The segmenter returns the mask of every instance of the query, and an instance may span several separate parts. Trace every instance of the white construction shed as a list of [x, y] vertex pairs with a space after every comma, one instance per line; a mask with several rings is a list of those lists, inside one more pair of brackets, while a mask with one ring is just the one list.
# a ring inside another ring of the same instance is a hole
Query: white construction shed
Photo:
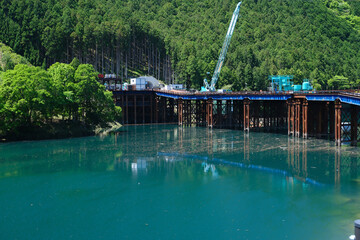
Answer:
[[143, 90], [148, 88], [149, 89], [160, 88], [160, 84], [158, 80], [155, 78], [151, 76], [140, 76], [142, 77], [134, 78], [130, 79], [130, 84], [132, 85], [136, 85], [136, 90]]

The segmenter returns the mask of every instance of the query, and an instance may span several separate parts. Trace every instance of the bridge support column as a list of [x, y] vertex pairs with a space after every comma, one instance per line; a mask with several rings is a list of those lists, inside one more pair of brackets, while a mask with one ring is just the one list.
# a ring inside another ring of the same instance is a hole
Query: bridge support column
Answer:
[[287, 99], [288, 111], [288, 135], [291, 136], [289, 135], [293, 136], [294, 134], [294, 119], [295, 111], [294, 111], [295, 109], [293, 99], [289, 99], [288, 101]]
[[322, 131], [323, 113], [323, 107], [324, 107], [322, 103], [317, 103], [316, 106], [316, 115], [317, 113], [316, 121], [317, 119], [316, 126], [316, 133], [317, 137], [321, 137], [322, 135], [323, 129]]
[[262, 115], [263, 121], [263, 125], [262, 127], [266, 130], [268, 130], [270, 128], [271, 118], [269, 113], [270, 105], [268, 101], [263, 101], [263, 108]]
[[357, 140], [358, 136], [357, 132], [358, 126], [358, 107], [354, 105], [351, 105], [351, 145], [353, 146], [357, 146]]
[[259, 120], [260, 112], [260, 105], [259, 101], [253, 101], [253, 106], [252, 110], [253, 114], [252, 119], [253, 117], [253, 128], [256, 128], [254, 129], [259, 130], [260, 124], [260, 118]]
[[243, 102], [244, 106], [244, 130], [245, 132], [249, 132], [250, 128], [250, 101], [247, 97]]
[[303, 103], [302, 104], [302, 133], [304, 139], [308, 138], [308, 103], [307, 99], [304, 99]]
[[154, 123], [153, 114], [153, 96], [150, 96], [150, 122], [153, 123]]
[[334, 118], [335, 114], [335, 111], [334, 102], [329, 102], [329, 135], [331, 139], [334, 139], [335, 135], [334, 136], [335, 132], [335, 116]]
[[191, 118], [188, 117], [190, 117], [189, 108], [190, 110], [189, 104], [189, 100], [184, 100], [183, 104], [184, 104], [183, 118], [184, 117], [183, 121], [184, 119], [183, 123], [187, 126], [191, 126]]
[[296, 99], [295, 104], [295, 135], [296, 137], [300, 137], [300, 131], [301, 115], [301, 103], [300, 99]]
[[[142, 113], [143, 117], [142, 115], [143, 119], [142, 117], [142, 123], [145, 124], [145, 95], [143, 95], [142, 98]], [[115, 85], [116, 87], [116, 84]]]
[[176, 122], [175, 107], [176, 102], [175, 99], [171, 98], [169, 100], [169, 110], [168, 114], [169, 118], [169, 122]]
[[178, 113], [178, 125], [181, 125], [182, 127], [183, 123], [183, 100], [184, 99], [180, 98], [178, 100], [178, 109], [177, 107], [178, 111], [177, 109]]
[[165, 123], [169, 121], [166, 119], [167, 107], [167, 98], [162, 98], [162, 112], [163, 110], [162, 115], [162, 117], [163, 121], [161, 122]]
[[328, 101], [325, 105], [325, 107], [323, 109], [323, 115], [322, 120], [323, 118], [322, 125], [322, 135], [328, 137], [329, 137], [329, 116], [330, 108], [330, 104]]
[[208, 127], [212, 128], [213, 126], [213, 102], [212, 98], [211, 98], [207, 100], [206, 105], [206, 121], [207, 127]]
[[335, 142], [337, 146], [341, 145], [341, 107], [342, 109], [341, 101], [338, 99], [336, 99], [335, 102]]
[[231, 130], [232, 126], [232, 111], [231, 111], [233, 104], [232, 106], [232, 102], [231, 100], [227, 100], [226, 103], [226, 107], [225, 112], [227, 113], [225, 113], [227, 117], [226, 120], [226, 128], [230, 128]]
[[196, 126], [201, 126], [202, 113], [201, 109], [202, 103], [201, 105], [201, 100], [196, 100], [195, 103], [195, 122]]
[[223, 127], [222, 114], [223, 110], [222, 112], [222, 102], [221, 100], [217, 100], [217, 125], [218, 128], [222, 128]]
[[160, 100], [158, 96], [155, 96], [155, 123], [159, 123], [159, 104]]

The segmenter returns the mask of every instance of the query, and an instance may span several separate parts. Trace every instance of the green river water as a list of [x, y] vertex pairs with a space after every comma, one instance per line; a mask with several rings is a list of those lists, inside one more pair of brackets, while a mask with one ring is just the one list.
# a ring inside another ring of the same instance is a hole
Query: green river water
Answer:
[[135, 126], [123, 127], [120, 133], [103, 137], [91, 137], [61, 140], [5, 143], [0, 145], [0, 239], [237, 239], [291, 239], [312, 240], [347, 239], [353, 232], [353, 220], [360, 218], [360, 151], [356, 148], [348, 147], [336, 148], [333, 142], [318, 140], [305, 140], [292, 138], [285, 135], [253, 132], [245, 134], [241, 131], [159, 125], [155, 126]]

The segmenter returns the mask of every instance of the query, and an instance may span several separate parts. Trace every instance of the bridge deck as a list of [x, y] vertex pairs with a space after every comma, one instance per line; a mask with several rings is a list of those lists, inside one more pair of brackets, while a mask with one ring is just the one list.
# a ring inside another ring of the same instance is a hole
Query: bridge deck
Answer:
[[341, 102], [353, 105], [360, 106], [360, 93], [356, 93], [355, 91], [322, 91], [302, 93], [298, 93], [286, 92], [282, 93], [264, 92], [235, 92], [221, 93], [213, 92], [199, 93], [194, 93], [186, 91], [156, 91], [156, 95], [175, 99], [194, 100], [206, 100], [210, 99], [217, 100], [243, 100], [247, 98], [250, 100], [278, 100], [285, 101], [291, 98], [305, 98], [309, 101], [334, 101], [338, 98]]

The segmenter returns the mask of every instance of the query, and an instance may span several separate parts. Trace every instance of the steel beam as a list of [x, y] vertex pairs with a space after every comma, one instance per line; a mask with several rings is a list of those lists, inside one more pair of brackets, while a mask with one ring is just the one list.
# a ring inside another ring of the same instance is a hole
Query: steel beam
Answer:
[[155, 123], [159, 123], [159, 101], [160, 101], [158, 96], [155, 96]]
[[248, 99], [244, 99], [243, 103], [244, 107], [244, 130], [245, 132], [249, 132], [250, 128], [250, 100]]
[[300, 137], [300, 131], [301, 115], [301, 101], [300, 99], [296, 99], [295, 102], [295, 117], [294, 115], [295, 119], [295, 135], [296, 137]]
[[302, 135], [304, 139], [308, 138], [308, 102], [305, 98], [302, 104]]
[[289, 99], [287, 102], [288, 106], [288, 135], [294, 136], [295, 120], [295, 110], [294, 101], [293, 99]]
[[212, 128], [213, 126], [213, 101], [211, 98], [207, 100], [206, 105], [206, 122], [208, 127]]
[[335, 141], [336, 145], [341, 145], [341, 107], [342, 109], [341, 101], [338, 99], [336, 99], [335, 102]]
[[182, 127], [183, 123], [183, 99], [181, 98], [179, 99], [178, 100], [178, 111], [177, 109], [178, 113], [178, 125], [181, 125]]

